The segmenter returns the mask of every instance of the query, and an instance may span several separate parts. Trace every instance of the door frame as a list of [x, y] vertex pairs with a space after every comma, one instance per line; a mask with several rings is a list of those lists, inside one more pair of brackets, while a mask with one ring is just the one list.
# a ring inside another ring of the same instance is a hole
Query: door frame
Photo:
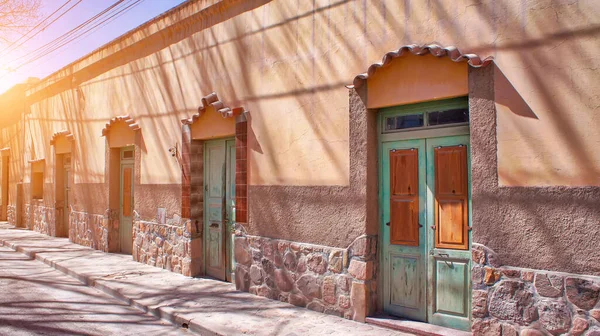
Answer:
[[[207, 196], [207, 190], [208, 172], [209, 161], [207, 147], [213, 143], [223, 142], [225, 145], [225, 156], [223, 181], [225, 184], [224, 189], [224, 203], [222, 209], [222, 242], [221, 259], [224, 263], [225, 273], [223, 281], [234, 282], [234, 277], [233, 236], [232, 228], [235, 222], [235, 168], [236, 166], [235, 157], [233, 161], [229, 152], [232, 148], [234, 155], [236, 150], [235, 137], [226, 137], [222, 138], [216, 138], [203, 141], [203, 183], [202, 187], [203, 193], [203, 213], [202, 236], [203, 248], [202, 252], [203, 268], [203, 274], [207, 275], [208, 261], [208, 234], [207, 230], [208, 216], [207, 205], [208, 207]], [[229, 212], [226, 204], [228, 199], [232, 199], [234, 203]], [[231, 179], [227, 169], [233, 167], [233, 179]], [[232, 187], [230, 190], [227, 186]]]
[[[379, 256], [378, 287], [382, 289], [376, 292], [380, 303], [379, 307], [383, 308], [385, 300], [385, 256], [383, 252], [385, 223], [384, 219], [383, 178], [383, 151], [384, 143], [389, 142], [408, 140], [415, 140], [456, 136], [469, 136], [469, 148], [468, 157], [470, 157], [470, 123], [464, 123], [439, 126], [427, 126], [397, 131], [384, 131], [385, 118], [389, 116], [416, 113], [422, 113], [445, 109], [458, 108], [467, 108], [470, 120], [469, 96], [464, 96], [457, 98], [403, 105], [379, 109], [377, 113], [377, 135], [378, 181], [379, 185], [378, 192], [378, 218], [379, 222], [378, 229]], [[425, 232], [424, 250], [425, 270], [424, 275], [427, 279], [425, 296], [426, 323], [431, 323], [431, 316], [430, 289], [433, 280], [429, 279], [431, 266], [429, 260], [429, 254], [427, 249], [433, 236], [428, 230], [429, 222], [433, 219], [429, 218], [430, 207], [429, 196], [424, 201], [424, 210], [427, 214]], [[471, 162], [468, 160], [468, 194], [468, 215], [470, 226], [472, 226], [472, 214], [471, 197], [472, 193], [471, 176]], [[469, 305], [468, 312], [470, 321], [472, 321], [470, 304], [472, 289], [472, 285], [469, 277], [469, 293], [466, 294]], [[472, 247], [472, 237], [469, 233], [469, 252]], [[427, 156], [428, 146], [425, 141], [425, 156]], [[430, 170], [426, 166], [426, 180]]]

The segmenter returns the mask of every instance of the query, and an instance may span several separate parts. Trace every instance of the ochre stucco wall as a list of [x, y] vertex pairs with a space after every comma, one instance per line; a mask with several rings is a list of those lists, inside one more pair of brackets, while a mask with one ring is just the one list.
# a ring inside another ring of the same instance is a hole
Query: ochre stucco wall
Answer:
[[[476, 2], [470, 0], [444, 1], [368, 1], [364, 0], [328, 2], [247, 0], [218, 2], [214, 10], [201, 10], [208, 2], [191, 3], [178, 9], [173, 16], [161, 19], [76, 64], [62, 70], [32, 92], [31, 113], [24, 116], [25, 139], [17, 141], [3, 135], [2, 144], [22, 149], [14, 155], [17, 162], [43, 157], [52, 165], [48, 142], [53, 132], [67, 128], [75, 135], [75, 183], [90, 185], [95, 197], [101, 193], [105, 173], [104, 158], [105, 139], [100, 136], [102, 128], [111, 117], [128, 114], [141, 126], [141, 184], [164, 186], [172, 197], [179, 198], [176, 187], [181, 181], [180, 165], [169, 156], [168, 148], [181, 141], [181, 120], [195, 113], [204, 96], [214, 91], [230, 107], [242, 106], [249, 111], [249, 182], [251, 186], [314, 187], [334, 190], [351, 185], [348, 90], [344, 86], [387, 52], [409, 43], [434, 43], [458, 46], [462, 52], [495, 57], [499, 75], [506, 79], [506, 86], [496, 85], [498, 113], [498, 174], [501, 185], [527, 186], [538, 185], [600, 185], [600, 151], [596, 150], [600, 142], [598, 103], [600, 98], [592, 92], [599, 82], [598, 59], [593, 53], [599, 46], [600, 2], [589, 0], [528, 2], [523, 0]], [[314, 216], [300, 215], [289, 232], [318, 231], [324, 224], [343, 228], [350, 233], [343, 239], [320, 236], [312, 242], [335, 246], [345, 246], [365, 230], [364, 221], [340, 214], [327, 223]], [[294, 197], [293, 187], [289, 198], [299, 207], [318, 208], [320, 199]], [[253, 221], [257, 231], [265, 232], [276, 223], [269, 221]], [[17, 179], [29, 182], [26, 168]], [[179, 19], [178, 27], [164, 28]], [[402, 83], [395, 80], [385, 85], [398, 85]], [[141, 214], [151, 219], [155, 213]], [[282, 209], [282, 215], [294, 208]], [[173, 204], [170, 214], [178, 211]], [[155, 208], [163, 201], [156, 199]]]

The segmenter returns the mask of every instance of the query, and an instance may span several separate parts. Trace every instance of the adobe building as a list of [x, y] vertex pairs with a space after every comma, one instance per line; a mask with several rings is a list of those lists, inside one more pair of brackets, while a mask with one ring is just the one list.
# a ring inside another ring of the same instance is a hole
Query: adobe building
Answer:
[[600, 332], [600, 123], [598, 87], [600, 3], [593, 1], [374, 1], [196, 0], [180, 5], [36, 83], [15, 89], [22, 93], [1, 104], [2, 220], [106, 252], [131, 254], [134, 260], [190, 276], [204, 276], [234, 282], [239, 290], [363, 322], [382, 313], [486, 335], [531, 334], [531, 329], [551, 334], [594, 335]]

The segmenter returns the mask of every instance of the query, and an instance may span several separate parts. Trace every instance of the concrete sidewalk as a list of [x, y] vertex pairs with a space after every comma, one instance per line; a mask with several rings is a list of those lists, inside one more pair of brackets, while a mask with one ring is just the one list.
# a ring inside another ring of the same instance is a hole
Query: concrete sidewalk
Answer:
[[402, 333], [319, 313], [285, 303], [267, 299], [235, 290], [235, 286], [229, 283], [200, 278], [190, 278], [161, 269], [135, 262], [130, 256], [105, 253], [71, 243], [65, 238], [55, 238], [27, 230], [15, 228], [5, 222], [0, 222], [0, 243], [45, 263], [69, 275], [90, 286], [97, 288], [142, 310], [180, 325], [187, 324], [190, 329], [203, 335], [351, 335], [409, 335]]

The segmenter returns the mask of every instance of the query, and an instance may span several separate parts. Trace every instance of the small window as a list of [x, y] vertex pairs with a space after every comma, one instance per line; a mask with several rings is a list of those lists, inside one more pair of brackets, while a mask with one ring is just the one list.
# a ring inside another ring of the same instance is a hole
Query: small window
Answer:
[[134, 157], [134, 151], [132, 150], [126, 150], [122, 152], [122, 158], [125, 159], [133, 159]]
[[386, 131], [412, 128], [421, 127], [424, 125], [424, 121], [423, 114], [412, 114], [410, 115], [406, 115], [390, 117], [386, 118]]
[[428, 125], [430, 126], [445, 125], [450, 124], [465, 123], [469, 123], [469, 116], [468, 109], [465, 108], [461, 109], [455, 109], [443, 111], [429, 112], [427, 113], [428, 117]]

